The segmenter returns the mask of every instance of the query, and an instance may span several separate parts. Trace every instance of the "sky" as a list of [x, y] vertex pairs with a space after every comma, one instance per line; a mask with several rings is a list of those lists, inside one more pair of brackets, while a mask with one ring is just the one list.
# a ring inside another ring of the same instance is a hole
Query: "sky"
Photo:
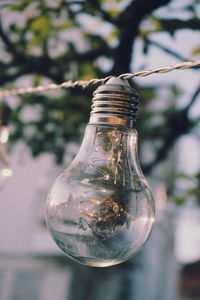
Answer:
[[[193, 203], [193, 202], [177, 209], [177, 214], [175, 232], [175, 250], [178, 260], [183, 263], [186, 263], [194, 261], [200, 258], [200, 209], [197, 209]], [[175, 105], [180, 108], [188, 104], [192, 94], [199, 84], [199, 80], [198, 71], [192, 70], [182, 70], [178, 71], [174, 71], [166, 74], [157, 74], [144, 78], [139, 78], [135, 80], [140, 84], [149, 84], [149, 85], [157, 83], [159, 85], [168, 87], [168, 84], [177, 84], [183, 92]], [[176, 151], [177, 163], [176, 167], [177, 171], [192, 175], [200, 170], [200, 141], [198, 136], [191, 134], [181, 138], [177, 144]], [[149, 53], [148, 57], [141, 55], [141, 42], [139, 41], [138, 43], [134, 61], [134, 70], [140, 69], [143, 64], [149, 69], [156, 67], [177, 64], [177, 60], [169, 56], [154, 48]], [[189, 54], [195, 46], [198, 39], [198, 33], [186, 30], [176, 34], [175, 41], [168, 35], [163, 35], [163, 44], [187, 57], [190, 58]], [[196, 117], [200, 116], [200, 95], [191, 111], [191, 117]], [[168, 101], [167, 91], [159, 101]]]

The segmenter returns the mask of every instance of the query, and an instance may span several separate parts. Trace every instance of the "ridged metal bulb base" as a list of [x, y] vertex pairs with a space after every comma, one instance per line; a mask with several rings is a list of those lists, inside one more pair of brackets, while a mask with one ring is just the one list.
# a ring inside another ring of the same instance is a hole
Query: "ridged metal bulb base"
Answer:
[[103, 124], [118, 125], [125, 126], [131, 128], [135, 128], [136, 120], [136, 116], [139, 96], [129, 82], [129, 81], [115, 77], [111, 77], [107, 82], [96, 89], [93, 95], [92, 103], [92, 109], [89, 124]]

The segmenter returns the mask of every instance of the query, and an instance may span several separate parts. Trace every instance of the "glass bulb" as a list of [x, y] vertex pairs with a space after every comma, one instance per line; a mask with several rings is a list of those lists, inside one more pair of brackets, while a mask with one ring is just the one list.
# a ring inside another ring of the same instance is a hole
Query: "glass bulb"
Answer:
[[48, 194], [46, 206], [46, 218], [48, 226], [53, 238], [59, 247], [70, 257], [79, 262], [90, 266], [101, 267], [118, 264], [134, 256], [142, 247], [149, 236], [154, 222], [154, 202], [150, 188], [140, 168], [137, 151], [137, 133], [135, 129], [136, 109], [138, 100], [136, 93], [127, 81], [112, 77], [108, 82], [98, 88], [94, 94], [91, 116], [87, 126], [80, 150], [73, 162], [58, 178]]
[[10, 166], [7, 155], [7, 143], [9, 135], [9, 130], [7, 126], [0, 126], [0, 189], [3, 187], [9, 178], [10, 177], [11, 177], [13, 173], [10, 167]]

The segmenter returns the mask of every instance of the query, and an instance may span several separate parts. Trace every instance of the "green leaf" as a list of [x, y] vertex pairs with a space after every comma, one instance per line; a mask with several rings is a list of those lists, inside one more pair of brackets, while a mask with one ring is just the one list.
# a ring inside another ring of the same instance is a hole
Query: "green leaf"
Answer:
[[199, 186], [192, 189], [188, 190], [187, 194], [190, 196], [196, 196], [196, 197], [200, 196], [200, 188], [199, 187]]
[[117, 39], [119, 35], [119, 29], [118, 28], [114, 28], [111, 33], [105, 36], [104, 40], [108, 43], [109, 43], [115, 39]]
[[184, 204], [186, 200], [185, 197], [181, 196], [178, 196], [174, 198], [174, 200], [175, 204], [179, 206]]
[[194, 48], [191, 53], [191, 55], [196, 56], [196, 55], [200, 55], [200, 46], [199, 46], [195, 48]]
[[175, 85], [172, 85], [170, 88], [172, 93], [174, 97], [176, 97], [184, 93], [183, 92], [183, 91]]
[[151, 18], [153, 25], [153, 26], [155, 29], [155, 31], [161, 31], [162, 30], [162, 26], [160, 20], [154, 17]]
[[149, 43], [147, 39], [144, 39], [143, 42], [143, 52], [146, 56], [148, 53], [149, 47]]
[[33, 33], [34, 39], [33, 37], [34, 43], [35, 45], [39, 44], [45, 40], [48, 36], [51, 30], [51, 23], [50, 19], [46, 16], [41, 16], [33, 20], [32, 25], [31, 23], [31, 28]]
[[56, 26], [55, 25], [55, 30], [58, 31], [60, 31], [72, 28], [74, 25], [74, 23], [73, 22], [69, 22], [67, 23], [63, 23]]
[[30, 4], [36, 1], [34, 0], [23, 0], [20, 2], [19, 0], [18, 3], [12, 4], [10, 5], [9, 9], [12, 11], [22, 11]]

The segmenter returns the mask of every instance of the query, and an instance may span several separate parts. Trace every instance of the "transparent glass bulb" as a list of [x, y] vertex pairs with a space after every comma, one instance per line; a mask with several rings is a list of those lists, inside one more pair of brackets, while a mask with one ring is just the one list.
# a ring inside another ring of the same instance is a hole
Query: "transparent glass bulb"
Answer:
[[[121, 116], [114, 114], [112, 102], [111, 112], [106, 111], [106, 104], [101, 102], [107, 97], [102, 98], [101, 87], [95, 99], [99, 104], [94, 104], [90, 122], [87, 126], [80, 150], [70, 167], [59, 176], [49, 193], [46, 205], [46, 218], [49, 229], [56, 243], [68, 256], [79, 262], [90, 266], [101, 267], [118, 264], [134, 256], [142, 247], [149, 236], [154, 222], [154, 202], [150, 188], [140, 168], [137, 152], [137, 132], [133, 127], [133, 120], [135, 114], [123, 119], [124, 111]], [[112, 95], [108, 92], [106, 103], [111, 106], [110, 97], [121, 107], [120, 99], [124, 96], [124, 91], [118, 94], [116, 90], [119, 84], [116, 79], [103, 86], [105, 90], [113, 89]], [[120, 79], [120, 86], [125, 85]], [[128, 85], [125, 89], [132, 89]], [[104, 109], [97, 107], [103, 105]], [[131, 109], [127, 108], [128, 114]]]
[[9, 135], [9, 130], [7, 126], [0, 126], [0, 189], [4, 186], [13, 173], [8, 160], [7, 151], [7, 143]]

